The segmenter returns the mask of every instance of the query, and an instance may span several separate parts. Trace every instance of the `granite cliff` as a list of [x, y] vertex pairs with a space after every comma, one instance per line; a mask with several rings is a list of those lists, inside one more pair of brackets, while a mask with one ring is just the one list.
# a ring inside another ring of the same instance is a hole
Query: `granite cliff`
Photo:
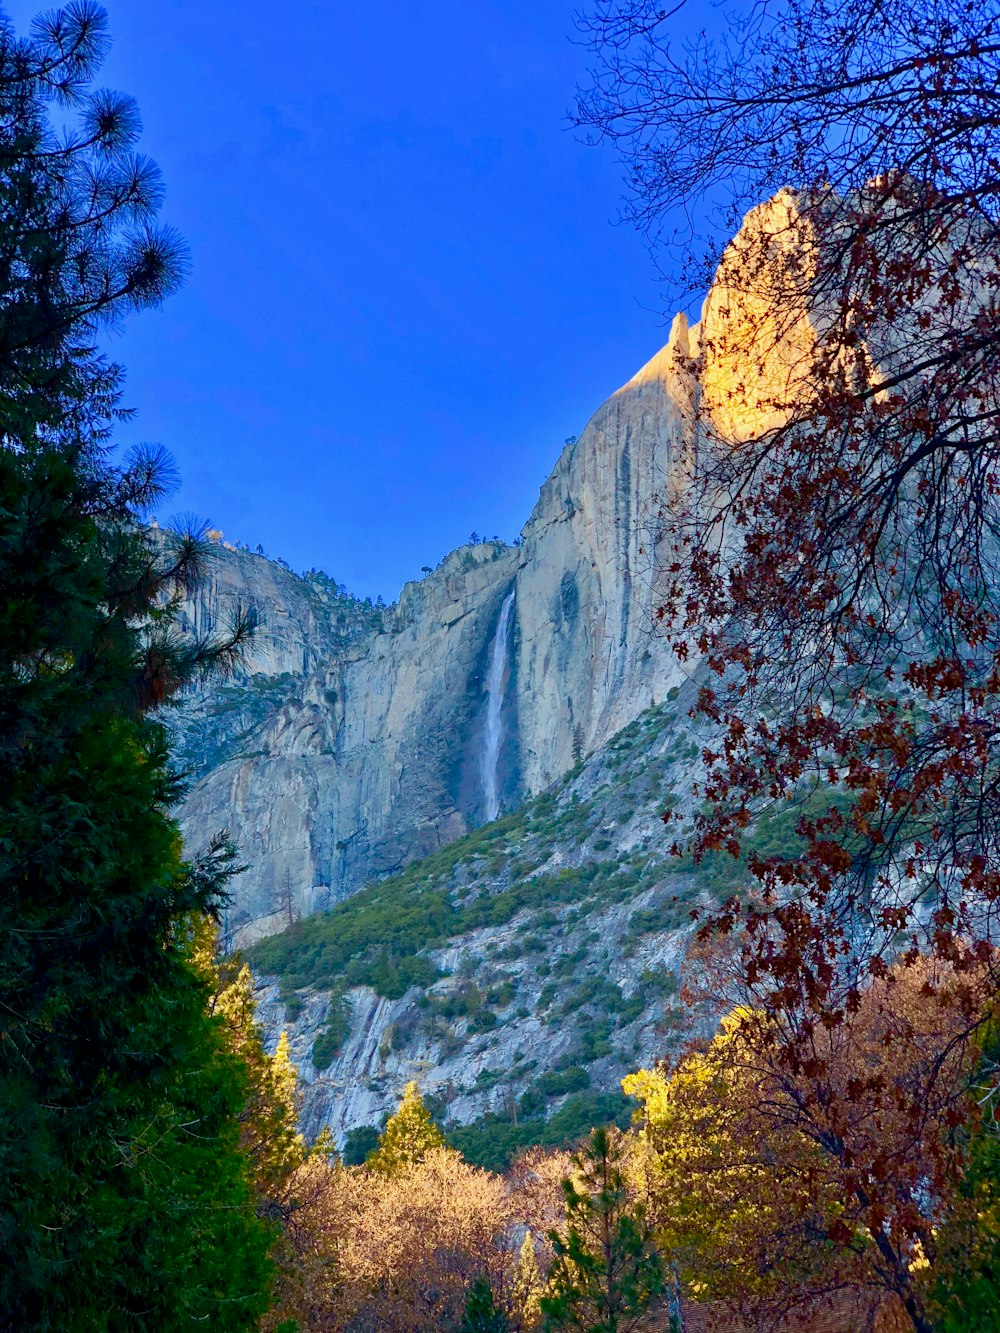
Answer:
[[[236, 883], [228, 936], [241, 945], [273, 932], [450, 843], [500, 809], [509, 810], [550, 785], [679, 683], [678, 670], [655, 626], [655, 533], [660, 496], [670, 483], [689, 428], [692, 385], [687, 325], [679, 316], [666, 347], [595, 414], [578, 440], [564, 449], [516, 545], [485, 543], [455, 550], [428, 576], [405, 586], [396, 604], [383, 610], [356, 601], [317, 576], [301, 578], [256, 554], [219, 548], [211, 578], [183, 610], [186, 621], [199, 630], [219, 623], [230, 604], [250, 602], [259, 609], [264, 628], [242, 678], [186, 701], [176, 717], [182, 753], [198, 777], [182, 812], [187, 843], [195, 849], [221, 827], [232, 829], [249, 867]], [[496, 640], [504, 604], [502, 644]]]
[[[263, 985], [262, 1012], [272, 1036], [287, 1026], [304, 1085], [303, 1127], [311, 1134], [328, 1125], [338, 1140], [391, 1112], [406, 1081], [417, 1078], [454, 1134], [487, 1135], [465, 1145], [475, 1157], [484, 1142], [533, 1141], [561, 1116], [585, 1125], [610, 1117], [619, 1077], [690, 1033], [697, 1018], [674, 1001], [693, 907], [726, 898], [747, 873], [728, 856], [688, 866], [669, 853], [679, 827], [660, 818], [666, 806], [686, 821], [704, 745], [689, 717], [700, 669], [681, 671], [656, 620], [663, 501], [683, 485], [702, 430], [724, 443], [767, 421], [773, 395], [784, 393], [815, 330], [800, 308], [786, 312], [788, 356], [757, 360], [745, 334], [765, 317], [738, 283], [740, 247], [778, 232], [798, 255], [796, 199], [785, 194], [752, 213], [725, 257], [697, 327], [677, 316], [665, 347], [603, 405], [558, 460], [516, 545], [483, 543], [457, 549], [386, 609], [359, 602], [319, 575], [298, 577], [256, 555], [220, 550], [213, 579], [184, 610], [193, 627], [211, 627], [230, 603], [253, 601], [264, 618], [259, 648], [240, 679], [187, 700], [176, 718], [182, 752], [197, 777], [182, 814], [189, 847], [229, 826], [250, 868], [236, 882], [226, 939], [247, 948]], [[793, 837], [794, 814], [762, 820], [752, 834], [760, 851]]]

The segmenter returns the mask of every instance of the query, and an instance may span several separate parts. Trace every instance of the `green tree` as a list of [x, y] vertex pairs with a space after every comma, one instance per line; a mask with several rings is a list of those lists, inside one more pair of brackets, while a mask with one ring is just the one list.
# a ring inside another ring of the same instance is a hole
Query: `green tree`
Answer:
[[479, 1276], [471, 1283], [463, 1319], [460, 1328], [460, 1333], [509, 1333], [510, 1323], [505, 1314], [497, 1308], [491, 1284], [485, 1276]]
[[935, 1329], [942, 1333], [991, 1333], [998, 1327], [1000, 1306], [1000, 1124], [997, 1119], [997, 1101], [1000, 1094], [1000, 1025], [993, 1018], [981, 1033], [982, 1053], [973, 1091], [982, 1117], [963, 1126], [965, 1171], [953, 1214], [938, 1231], [932, 1297]]
[[575, 1178], [564, 1180], [567, 1234], [549, 1233], [556, 1257], [549, 1274], [549, 1289], [540, 1302], [547, 1330], [577, 1329], [592, 1333], [629, 1333], [660, 1295], [664, 1286], [661, 1262], [651, 1243], [651, 1228], [643, 1204], [630, 1200], [623, 1172], [623, 1136], [607, 1128], [594, 1129], [587, 1147], [574, 1157]]
[[[196, 671], [235, 660], [250, 624], [244, 617], [220, 641], [182, 642], [172, 622], [173, 606], [203, 567], [203, 547], [192, 534], [146, 539], [144, 518], [170, 480], [162, 456], [142, 449], [115, 467], [108, 453], [112, 430], [128, 416], [120, 407], [120, 371], [95, 351], [99, 325], [162, 299], [176, 284], [183, 266], [177, 242], [154, 222], [161, 189], [153, 166], [133, 151], [139, 121], [132, 100], [90, 87], [107, 45], [105, 15], [89, 0], [76, 1], [37, 20], [28, 39], [18, 39], [0, 14], [0, 773], [0, 1326], [38, 1330], [238, 1330], [252, 1327], [268, 1302], [270, 1227], [259, 1219], [237, 1119], [249, 1096], [247, 1070], [229, 1048], [223, 1022], [208, 1013], [209, 986], [195, 964], [196, 922], [219, 911], [235, 856], [222, 839], [191, 865], [181, 859], [179, 832], [169, 813], [181, 793], [162, 728], [149, 713]], [[55, 132], [46, 114], [51, 100], [70, 129]]]
[[357, 1166], [363, 1164], [367, 1157], [377, 1149], [380, 1137], [378, 1128], [373, 1125], [362, 1125], [350, 1130], [346, 1136], [341, 1158], [346, 1166]]
[[378, 1147], [366, 1158], [366, 1163], [371, 1169], [384, 1174], [392, 1174], [409, 1165], [422, 1162], [430, 1150], [446, 1146], [444, 1135], [432, 1119], [415, 1082], [410, 1082], [405, 1088], [403, 1098], [396, 1112], [388, 1121], [379, 1138]]

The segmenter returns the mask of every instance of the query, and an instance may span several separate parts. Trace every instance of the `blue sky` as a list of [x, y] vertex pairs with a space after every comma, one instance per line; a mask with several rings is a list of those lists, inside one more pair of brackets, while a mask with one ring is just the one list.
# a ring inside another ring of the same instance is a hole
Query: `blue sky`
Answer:
[[[128, 401], [139, 410], [128, 440], [156, 440], [174, 453], [184, 482], [170, 509], [196, 512], [236, 538], [286, 558], [297, 570], [318, 565], [359, 593], [394, 598], [403, 582], [475, 531], [514, 538], [567, 435], [580, 433], [590, 413], [667, 338], [654, 269], [639, 236], [614, 221], [622, 186], [613, 152], [584, 146], [564, 121], [587, 56], [572, 40], [574, 0], [382, 0], [288, 0], [106, 0], [115, 45], [101, 82], [136, 95], [146, 124], [142, 148], [160, 163], [166, 183], [165, 219], [185, 234], [193, 267], [185, 289], [158, 311], [133, 320], [111, 349], [128, 367]], [[22, 30], [37, 4], [7, 0], [5, 7]]]

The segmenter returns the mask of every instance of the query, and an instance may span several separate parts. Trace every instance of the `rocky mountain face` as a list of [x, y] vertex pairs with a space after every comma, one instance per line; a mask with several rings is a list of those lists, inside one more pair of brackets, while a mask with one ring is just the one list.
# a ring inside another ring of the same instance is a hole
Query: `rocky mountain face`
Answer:
[[692, 685], [646, 711], [539, 796], [391, 877], [251, 948], [250, 959], [265, 983], [261, 1014], [273, 1034], [287, 1027], [304, 1090], [303, 1128], [311, 1137], [326, 1125], [340, 1143], [351, 1129], [376, 1124], [395, 1107], [405, 1083], [414, 1078], [449, 1127], [488, 1136], [511, 1124], [531, 1142], [548, 1116], [577, 1102], [581, 1114], [593, 1116], [593, 1097], [606, 1097], [595, 1118], [607, 1118], [620, 1077], [692, 1035], [692, 1013], [678, 1002], [679, 967], [691, 928], [691, 907], [717, 902], [729, 895], [742, 869], [729, 859], [695, 869], [669, 855], [677, 828], [660, 815], [680, 802], [700, 764], [700, 744], [688, 715]]
[[[724, 262], [698, 327], [677, 316], [666, 346], [599, 409], [557, 462], [516, 545], [482, 543], [457, 549], [386, 609], [359, 602], [322, 576], [299, 577], [259, 556], [220, 549], [212, 579], [183, 610], [192, 628], [213, 627], [237, 602], [257, 605], [263, 622], [258, 649], [240, 678], [186, 699], [175, 719], [181, 753], [196, 779], [183, 810], [184, 833], [192, 851], [228, 826], [249, 866], [236, 882], [226, 940], [247, 949], [263, 985], [262, 1014], [273, 1036], [287, 1026], [305, 1089], [303, 1126], [311, 1134], [328, 1125], [338, 1139], [392, 1111], [406, 1082], [415, 1077], [457, 1134], [532, 1135], [576, 1105], [586, 1124], [608, 1117], [619, 1077], [692, 1032], [693, 1015], [677, 1006], [678, 968], [691, 927], [691, 909], [729, 895], [746, 871], [727, 857], [688, 867], [670, 854], [702, 763], [689, 712], [699, 680], [685, 678], [657, 626], [660, 515], [697, 451], [693, 411], [722, 440], [739, 439], [748, 415], [770, 411], [770, 376], [787, 379], [798, 362], [754, 365], [743, 332], [757, 318]], [[744, 240], [777, 219], [793, 233], [795, 198], [783, 196], [749, 217]], [[754, 833], [763, 851], [793, 836], [791, 814], [786, 829], [764, 819]], [[805, 347], [814, 332], [795, 311], [791, 341]]]
[[267, 935], [450, 843], [500, 809], [509, 810], [547, 787], [667, 693], [681, 679], [663, 638], [656, 633], [655, 543], [658, 506], [685, 446], [692, 389], [687, 323], [679, 316], [666, 347], [601, 408], [557, 463], [516, 546], [488, 542], [454, 551], [426, 578], [406, 585], [396, 605], [382, 610], [355, 601], [327, 581], [299, 577], [258, 555], [219, 548], [211, 579], [183, 609], [187, 624], [199, 630], [219, 625], [237, 603], [256, 605], [263, 621], [258, 644], [241, 679], [186, 700], [175, 718], [182, 755], [197, 777], [182, 813], [187, 844], [194, 849], [228, 826], [249, 866], [236, 885], [227, 936], [240, 945]]

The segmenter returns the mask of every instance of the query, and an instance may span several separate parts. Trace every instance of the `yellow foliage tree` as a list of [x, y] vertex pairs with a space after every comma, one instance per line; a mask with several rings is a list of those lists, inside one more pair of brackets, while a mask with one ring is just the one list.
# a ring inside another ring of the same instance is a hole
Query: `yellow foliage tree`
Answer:
[[303, 1333], [321, 1333], [334, 1328], [376, 1328], [387, 1333], [430, 1333], [459, 1324], [472, 1281], [484, 1277], [501, 1298], [509, 1293], [514, 1258], [506, 1243], [510, 1227], [518, 1221], [516, 1202], [500, 1177], [466, 1164], [454, 1150], [430, 1146], [419, 1161], [401, 1162], [391, 1171], [344, 1167], [338, 1162], [308, 1161], [296, 1176], [296, 1195], [303, 1203], [295, 1219], [294, 1235], [300, 1284], [297, 1301], [289, 1304], [285, 1316], [297, 1319]]
[[536, 1254], [534, 1236], [529, 1228], [524, 1235], [512, 1281], [512, 1305], [517, 1317], [519, 1326], [523, 1328], [534, 1328], [541, 1320], [540, 1299], [544, 1289]]
[[248, 965], [238, 956], [219, 956], [215, 924], [206, 919], [195, 925], [195, 963], [211, 983], [210, 1011], [223, 1022], [229, 1046], [238, 1054], [248, 1072], [249, 1096], [240, 1118], [242, 1146], [252, 1165], [253, 1181], [263, 1201], [277, 1206], [291, 1175], [305, 1158], [305, 1143], [296, 1126], [299, 1103], [297, 1076], [286, 1032], [282, 1031], [274, 1056], [266, 1054], [263, 1031], [256, 1017], [255, 981]]
[[[743, 1012], [737, 1011], [723, 1020], [720, 1031], [705, 1052], [689, 1055], [672, 1074], [663, 1069], [645, 1070], [625, 1077], [623, 1091], [642, 1102], [641, 1123], [632, 1169], [645, 1177], [655, 1204], [657, 1242], [678, 1270], [689, 1293], [702, 1299], [739, 1302], [751, 1292], [757, 1300], [784, 1286], [793, 1271], [806, 1281], [801, 1227], [821, 1236], [836, 1207], [833, 1197], [815, 1199], [807, 1183], [806, 1161], [815, 1151], [800, 1133], [749, 1114], [760, 1090]], [[758, 1242], [765, 1235], [771, 1244], [772, 1264], [759, 1263]], [[778, 1266], [784, 1271], [780, 1282], [774, 1275]]]
[[406, 1085], [400, 1106], [386, 1124], [380, 1137], [378, 1147], [369, 1155], [366, 1164], [372, 1171], [382, 1174], [393, 1174], [410, 1165], [422, 1162], [430, 1151], [445, 1147], [444, 1135], [434, 1123], [415, 1082]]
[[899, 1314], [918, 1333], [930, 1333], [929, 1288], [940, 1252], [940, 1227], [968, 1218], [974, 1201], [940, 1187], [954, 1172], [934, 1169], [960, 1150], [955, 1128], [974, 1111], [968, 1094], [971, 1058], [963, 998], [970, 991], [966, 978], [929, 959], [906, 960], [869, 982], [854, 1013], [839, 1024], [814, 1026], [808, 1060], [791, 1064], [775, 1031], [781, 1015], [743, 1008], [731, 1013], [705, 1051], [687, 1056], [672, 1073], [661, 1069], [642, 1071], [623, 1080], [624, 1090], [642, 1102], [639, 1160], [657, 1198], [657, 1235], [691, 1294], [727, 1303], [767, 1323], [794, 1309], [806, 1316], [838, 1289], [869, 1294], [871, 1302]]
[[[301, 1333], [327, 1333], [333, 1329], [378, 1329], [382, 1333], [438, 1333], [441, 1329], [458, 1327], [466, 1313], [469, 1291], [476, 1282], [488, 1284], [496, 1310], [517, 1333], [539, 1326], [538, 1300], [552, 1256], [544, 1234], [564, 1218], [562, 1181], [570, 1165], [568, 1155], [535, 1149], [523, 1155], [505, 1178], [467, 1164], [455, 1150], [430, 1146], [420, 1161], [404, 1163], [390, 1172], [344, 1166], [338, 1159], [310, 1155], [294, 1176], [292, 1190], [298, 1205], [286, 1233], [294, 1258], [281, 1284], [280, 1321], [296, 1321]], [[526, 1235], [519, 1249], [511, 1238]]]

